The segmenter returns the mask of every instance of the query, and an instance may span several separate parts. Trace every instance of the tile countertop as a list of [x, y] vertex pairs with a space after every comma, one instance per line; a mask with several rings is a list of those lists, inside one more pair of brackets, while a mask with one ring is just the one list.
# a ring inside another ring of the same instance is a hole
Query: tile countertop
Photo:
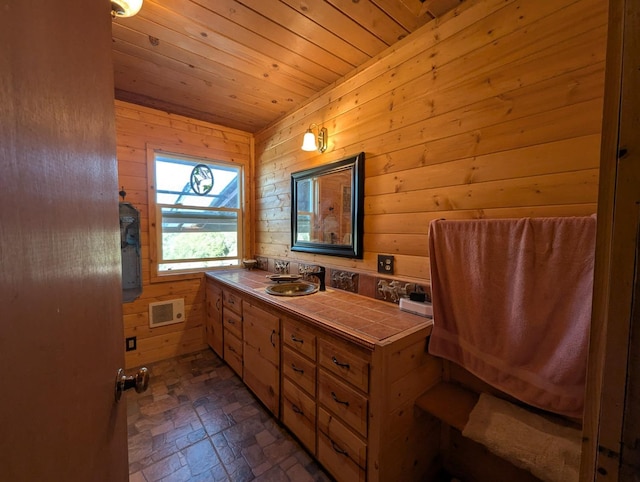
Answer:
[[430, 335], [432, 322], [430, 318], [423, 317], [399, 310], [398, 305], [329, 287], [326, 292], [317, 292], [310, 295], [289, 297], [269, 295], [264, 289], [273, 282], [266, 277], [272, 273], [260, 270], [238, 270], [206, 272], [206, 276], [232, 288], [248, 294], [284, 311], [302, 318], [309, 322], [347, 338], [371, 349], [376, 345], [381, 345], [413, 332], [427, 328], [426, 336]]

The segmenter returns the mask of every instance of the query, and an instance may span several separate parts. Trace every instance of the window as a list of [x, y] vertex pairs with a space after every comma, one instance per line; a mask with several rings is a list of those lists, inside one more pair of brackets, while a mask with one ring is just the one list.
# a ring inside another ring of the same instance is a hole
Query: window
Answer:
[[314, 212], [317, 212], [317, 200], [315, 194], [317, 192], [315, 180], [306, 179], [297, 183], [297, 241], [311, 241], [311, 235], [315, 228], [315, 219]]
[[[154, 207], [157, 275], [207, 269], [214, 267], [239, 265], [242, 251], [242, 168], [233, 164], [154, 151], [153, 171], [155, 191]], [[150, 189], [150, 197], [154, 194]]]

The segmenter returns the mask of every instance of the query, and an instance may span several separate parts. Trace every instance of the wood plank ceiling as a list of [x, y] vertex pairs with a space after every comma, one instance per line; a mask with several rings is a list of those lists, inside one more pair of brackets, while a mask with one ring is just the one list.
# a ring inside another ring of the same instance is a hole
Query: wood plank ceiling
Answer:
[[145, 0], [142, 9], [136, 17], [113, 19], [113, 51], [116, 98], [146, 106], [255, 133], [292, 110], [303, 102], [421, 26], [456, 7], [462, 0]]

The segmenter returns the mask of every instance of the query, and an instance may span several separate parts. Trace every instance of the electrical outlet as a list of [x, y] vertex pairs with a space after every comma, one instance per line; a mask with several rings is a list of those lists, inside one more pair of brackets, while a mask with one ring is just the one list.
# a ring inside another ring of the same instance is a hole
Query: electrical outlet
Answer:
[[126, 351], [132, 351], [136, 350], [137, 346], [137, 337], [133, 336], [135, 337], [130, 337], [126, 338]]
[[394, 256], [386, 255], [378, 255], [378, 272], [383, 274], [392, 275], [394, 271]]

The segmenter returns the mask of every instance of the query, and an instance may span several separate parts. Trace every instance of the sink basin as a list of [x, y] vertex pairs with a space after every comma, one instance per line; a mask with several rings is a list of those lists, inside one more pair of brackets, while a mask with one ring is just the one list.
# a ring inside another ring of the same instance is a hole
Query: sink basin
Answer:
[[318, 291], [318, 287], [314, 284], [300, 281], [296, 282], [280, 283], [268, 286], [266, 289], [267, 293], [278, 296], [302, 296], [312, 294]]

